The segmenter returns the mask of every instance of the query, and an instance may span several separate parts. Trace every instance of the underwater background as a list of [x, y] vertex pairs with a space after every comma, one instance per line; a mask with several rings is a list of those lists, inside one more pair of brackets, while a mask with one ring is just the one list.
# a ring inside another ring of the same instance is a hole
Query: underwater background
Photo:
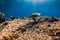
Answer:
[[[44, 2], [44, 3], [36, 3], [36, 4], [33, 4], [32, 2], [27, 2], [27, 0], [0, 0], [0, 12], [4, 12], [6, 14], [6, 17], [9, 17], [13, 15], [13, 16], [19, 16], [19, 17], [28, 16], [31, 14], [36, 12], [41, 13], [41, 15], [43, 15], [43, 16], [56, 16], [56, 17], [60, 17], [60, 0], [54, 0], [52, 1], [52, 0], [50, 0], [49, 2]], [[37, 0], [37, 1], [39, 1]], [[35, 0], [36, 1], [36, 0]]]

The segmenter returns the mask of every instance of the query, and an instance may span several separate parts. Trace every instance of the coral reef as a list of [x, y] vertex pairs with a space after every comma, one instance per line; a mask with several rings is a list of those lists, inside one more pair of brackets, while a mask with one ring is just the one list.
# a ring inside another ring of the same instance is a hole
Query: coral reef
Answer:
[[35, 21], [33, 22], [37, 22], [37, 21], [36, 17], [40, 16], [40, 13], [33, 13], [30, 17]]
[[1, 12], [0, 13], [0, 23], [4, 22], [6, 19], [5, 18], [5, 14]]
[[[23, 19], [17, 18], [19, 19], [15, 19], [11, 21], [8, 20], [0, 24], [0, 28], [1, 26], [0, 31], [0, 40], [60, 40], [60, 35], [59, 37], [60, 31], [60, 19], [58, 18], [52, 18], [54, 17], [50, 18], [52, 17], [48, 18], [43, 18], [42, 16], [42, 19], [39, 19], [38, 23], [34, 23], [36, 22], [32, 20]], [[39, 21], [40, 21], [40, 22], [39, 23]], [[41, 21], [42, 21], [42, 22], [41, 23]], [[58, 34], [58, 35], [57, 36], [57, 34]]]

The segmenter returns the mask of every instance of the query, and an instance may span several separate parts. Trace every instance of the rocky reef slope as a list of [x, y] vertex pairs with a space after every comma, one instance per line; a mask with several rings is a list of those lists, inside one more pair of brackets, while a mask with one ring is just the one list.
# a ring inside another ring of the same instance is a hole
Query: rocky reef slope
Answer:
[[58, 19], [58, 21], [54, 20], [56, 21], [48, 19], [51, 21], [46, 20], [48, 21], [44, 20], [46, 21], [40, 21], [36, 23], [37, 22], [33, 22], [33, 20], [19, 19], [15, 19], [11, 21], [6, 21], [0, 24], [0, 40], [60, 40], [59, 37], [60, 36], [56, 33], [60, 32], [60, 19]]

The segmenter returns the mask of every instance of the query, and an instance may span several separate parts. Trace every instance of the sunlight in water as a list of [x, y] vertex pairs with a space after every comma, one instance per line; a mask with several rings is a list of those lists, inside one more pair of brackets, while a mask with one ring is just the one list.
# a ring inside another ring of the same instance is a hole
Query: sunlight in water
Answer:
[[34, 4], [40, 3], [41, 4], [52, 0], [23, 0], [26, 2]]

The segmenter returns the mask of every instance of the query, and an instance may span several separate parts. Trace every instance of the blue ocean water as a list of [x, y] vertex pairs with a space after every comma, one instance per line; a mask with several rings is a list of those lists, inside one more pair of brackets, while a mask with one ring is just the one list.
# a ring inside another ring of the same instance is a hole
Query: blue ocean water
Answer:
[[48, 2], [43, 3], [39, 4], [41, 3], [34, 5], [31, 3], [26, 2], [23, 0], [0, 0], [0, 12], [4, 12], [6, 15], [6, 17], [9, 17], [13, 15], [13, 16], [24, 17], [22, 16], [27, 16], [32, 15], [30, 14], [37, 12], [42, 14], [40, 15], [47, 16], [53, 16], [60, 17], [60, 0], [56, 0]]

